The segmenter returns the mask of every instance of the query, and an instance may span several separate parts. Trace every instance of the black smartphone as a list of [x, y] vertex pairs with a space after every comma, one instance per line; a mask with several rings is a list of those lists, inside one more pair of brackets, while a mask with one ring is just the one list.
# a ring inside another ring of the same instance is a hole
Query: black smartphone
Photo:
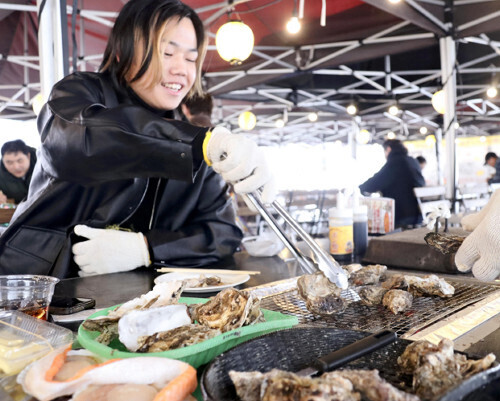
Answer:
[[53, 297], [49, 307], [49, 313], [56, 315], [64, 315], [76, 313], [88, 309], [95, 307], [95, 300], [90, 298], [82, 298], [60, 297]]

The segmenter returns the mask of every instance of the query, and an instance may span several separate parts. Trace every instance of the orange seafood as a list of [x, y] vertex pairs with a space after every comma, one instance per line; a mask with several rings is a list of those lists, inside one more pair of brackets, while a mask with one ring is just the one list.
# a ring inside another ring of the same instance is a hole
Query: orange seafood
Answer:
[[[142, 357], [122, 359], [114, 359], [105, 361], [86, 350], [71, 351], [67, 348], [60, 348], [53, 351], [41, 359], [27, 366], [19, 375], [17, 380], [22, 386], [25, 392], [42, 401], [49, 401], [62, 396], [73, 395], [72, 401], [97, 400], [95, 393], [99, 395], [98, 401], [110, 401], [123, 399], [122, 395], [126, 392], [128, 401], [138, 400], [143, 401], [183, 401], [197, 388], [196, 370], [188, 364], [181, 361], [157, 357]], [[77, 357], [86, 358], [87, 362], [74, 364], [79, 367], [73, 373], [61, 375], [61, 371], [71, 358], [73, 363]], [[89, 358], [94, 358], [95, 364], [88, 363]], [[137, 394], [137, 398], [129, 398], [133, 394]]]

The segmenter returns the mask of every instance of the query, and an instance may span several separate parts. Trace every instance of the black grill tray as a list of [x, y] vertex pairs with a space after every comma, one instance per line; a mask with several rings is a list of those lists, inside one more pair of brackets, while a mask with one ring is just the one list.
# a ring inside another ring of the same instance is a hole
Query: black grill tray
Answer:
[[[239, 400], [231, 380], [228, 374], [229, 370], [244, 371], [257, 371], [266, 372], [274, 368], [292, 371], [297, 371], [303, 368], [316, 358], [354, 342], [370, 334], [365, 332], [332, 328], [304, 327], [291, 328], [264, 335], [243, 343], [220, 355], [205, 368], [201, 378], [201, 389], [205, 401], [230, 401]], [[344, 368], [359, 369], [378, 369], [381, 377], [400, 389], [409, 392], [411, 388], [411, 376], [399, 374], [397, 367], [397, 358], [412, 341], [399, 339], [397, 341], [379, 350], [346, 364]], [[465, 398], [490, 382], [500, 377], [500, 365], [497, 365], [466, 380], [438, 400], [445, 401], [478, 400], [478, 398]]]

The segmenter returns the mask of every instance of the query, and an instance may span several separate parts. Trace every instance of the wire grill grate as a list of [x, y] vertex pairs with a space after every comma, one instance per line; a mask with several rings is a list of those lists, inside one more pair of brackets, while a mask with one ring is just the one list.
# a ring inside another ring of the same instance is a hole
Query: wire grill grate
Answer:
[[[395, 315], [381, 305], [375, 306], [367, 306], [357, 302], [350, 303], [344, 312], [329, 316], [316, 316], [307, 310], [305, 303], [299, 296], [296, 289], [292, 289], [262, 298], [261, 307], [297, 316], [300, 324], [305, 324], [320, 327], [332, 327], [342, 329], [357, 330], [373, 332], [388, 329], [397, 332], [400, 336], [404, 334], [413, 334], [436, 321], [445, 317], [483, 299], [490, 294], [500, 289], [496, 286], [492, 285], [473, 284], [456, 281], [447, 278], [446, 280], [455, 287], [455, 295], [449, 298], [431, 297], [415, 297], [411, 308], [405, 312]], [[351, 288], [356, 290], [356, 286]]]

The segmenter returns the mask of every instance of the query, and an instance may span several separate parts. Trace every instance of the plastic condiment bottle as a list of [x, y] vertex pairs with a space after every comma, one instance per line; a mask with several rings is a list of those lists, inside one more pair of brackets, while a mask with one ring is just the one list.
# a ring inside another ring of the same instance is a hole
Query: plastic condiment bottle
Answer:
[[354, 255], [362, 255], [366, 252], [368, 241], [368, 207], [365, 205], [360, 205], [360, 201], [361, 195], [359, 188], [355, 188], [353, 195], [353, 227], [354, 249]]
[[354, 250], [354, 255], [364, 255], [366, 251], [368, 243], [368, 207], [365, 205], [356, 205], [353, 210], [353, 228]]
[[345, 207], [344, 204], [343, 196], [340, 192], [337, 196], [337, 207], [329, 209], [329, 230], [330, 252], [336, 261], [349, 261], [352, 259], [353, 245], [353, 210]]

